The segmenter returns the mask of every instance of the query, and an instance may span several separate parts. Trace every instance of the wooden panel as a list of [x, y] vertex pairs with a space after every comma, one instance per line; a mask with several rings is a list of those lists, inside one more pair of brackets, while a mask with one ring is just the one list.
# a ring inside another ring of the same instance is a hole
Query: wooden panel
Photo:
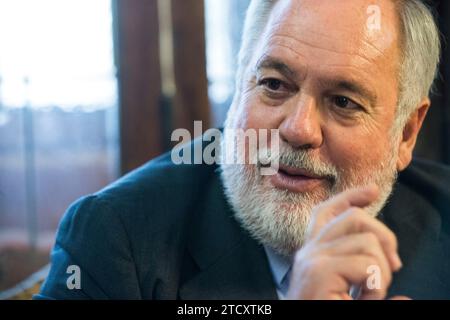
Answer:
[[161, 90], [159, 52], [159, 37], [157, 0], [116, 0], [115, 5], [117, 52], [120, 101], [120, 122], [121, 170], [124, 174], [163, 152], [163, 144], [160, 100], [161, 96]]
[[210, 127], [210, 109], [207, 90], [206, 60], [204, 4], [204, 1], [194, 0], [172, 0], [173, 41], [174, 57], [174, 68], [176, 91], [175, 97], [172, 108], [172, 129], [179, 128], [184, 128], [189, 129], [193, 134], [193, 124], [194, 120], [203, 120], [203, 131]]

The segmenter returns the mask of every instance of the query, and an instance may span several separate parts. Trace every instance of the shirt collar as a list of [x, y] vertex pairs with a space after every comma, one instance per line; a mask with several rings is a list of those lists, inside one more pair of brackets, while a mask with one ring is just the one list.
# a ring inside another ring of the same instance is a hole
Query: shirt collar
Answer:
[[277, 289], [284, 291], [284, 283], [289, 280], [286, 278], [291, 268], [292, 262], [292, 258], [284, 256], [274, 251], [271, 247], [264, 245], [264, 247], [268, 260], [270, 268], [272, 272], [272, 275], [276, 285]]

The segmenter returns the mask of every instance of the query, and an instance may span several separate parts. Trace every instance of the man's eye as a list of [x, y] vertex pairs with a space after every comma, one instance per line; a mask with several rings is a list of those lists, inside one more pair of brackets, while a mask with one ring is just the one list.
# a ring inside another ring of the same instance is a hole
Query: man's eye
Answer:
[[272, 91], [280, 91], [278, 90], [282, 89], [283, 83], [282, 81], [274, 78], [268, 78], [260, 81], [260, 85], [262, 85], [266, 87], [268, 89]]
[[360, 105], [354, 102], [350, 99], [346, 97], [342, 96], [336, 96], [334, 97], [333, 98], [333, 104], [339, 108], [342, 109], [362, 109]]

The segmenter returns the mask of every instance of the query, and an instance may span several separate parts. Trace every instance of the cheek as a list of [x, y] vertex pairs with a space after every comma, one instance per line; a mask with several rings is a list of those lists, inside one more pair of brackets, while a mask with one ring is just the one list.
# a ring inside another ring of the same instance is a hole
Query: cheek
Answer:
[[[344, 169], [370, 170], [377, 168], [387, 160], [392, 151], [392, 142], [390, 133], [395, 117], [395, 108], [385, 109], [369, 118], [364, 119], [360, 124], [353, 126], [343, 126], [334, 121], [327, 121], [323, 127], [324, 145], [328, 158], [338, 167]], [[386, 106], [391, 99], [387, 99], [387, 101], [383, 101]]]
[[245, 129], [277, 129], [283, 120], [283, 108], [279, 106], [269, 106], [260, 99], [255, 89], [254, 89], [244, 93], [238, 106], [236, 115], [237, 120], [236, 121], [237, 127]]
[[386, 133], [380, 134], [370, 133], [364, 130], [359, 130], [356, 128], [338, 128], [330, 126], [323, 131], [324, 137], [324, 147], [326, 150], [327, 156], [334, 165], [344, 170], [354, 169], [367, 170], [377, 167], [381, 162], [385, 160], [386, 156], [389, 151], [390, 139]]
[[241, 112], [240, 115], [241, 119], [240, 120], [243, 128], [266, 129], [277, 129], [282, 121], [283, 119], [283, 112], [282, 108], [278, 107], [274, 107], [265, 105], [256, 95], [252, 95], [243, 100], [240, 107]]

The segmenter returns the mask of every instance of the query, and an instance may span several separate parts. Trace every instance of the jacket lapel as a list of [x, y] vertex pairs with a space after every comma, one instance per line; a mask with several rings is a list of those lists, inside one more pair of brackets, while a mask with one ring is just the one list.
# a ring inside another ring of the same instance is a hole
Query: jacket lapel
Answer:
[[208, 266], [191, 279], [181, 286], [179, 293], [180, 299], [225, 299], [272, 300], [277, 299], [275, 288], [268, 268], [264, 251], [259, 248], [255, 247], [253, 243], [244, 240], [227, 252], [222, 255], [216, 262]]
[[[418, 192], [409, 186], [402, 184], [402, 175], [390, 201], [384, 210], [381, 219], [397, 236], [400, 256], [404, 266], [399, 272], [395, 274], [389, 292], [389, 296], [400, 295], [406, 295], [413, 299], [450, 299], [450, 282], [447, 276], [450, 269], [450, 248], [447, 234], [441, 234], [442, 221], [440, 212], [433, 203], [421, 196], [422, 192]], [[421, 183], [417, 185], [425, 185]]]
[[190, 253], [199, 270], [191, 276], [180, 286], [179, 295], [180, 299], [277, 299], [276, 291], [265, 252], [262, 246], [249, 236], [237, 222], [234, 218], [232, 210], [224, 197], [222, 185], [217, 173], [210, 184], [206, 189], [208, 191], [196, 211], [197, 215], [193, 222], [187, 246]]

